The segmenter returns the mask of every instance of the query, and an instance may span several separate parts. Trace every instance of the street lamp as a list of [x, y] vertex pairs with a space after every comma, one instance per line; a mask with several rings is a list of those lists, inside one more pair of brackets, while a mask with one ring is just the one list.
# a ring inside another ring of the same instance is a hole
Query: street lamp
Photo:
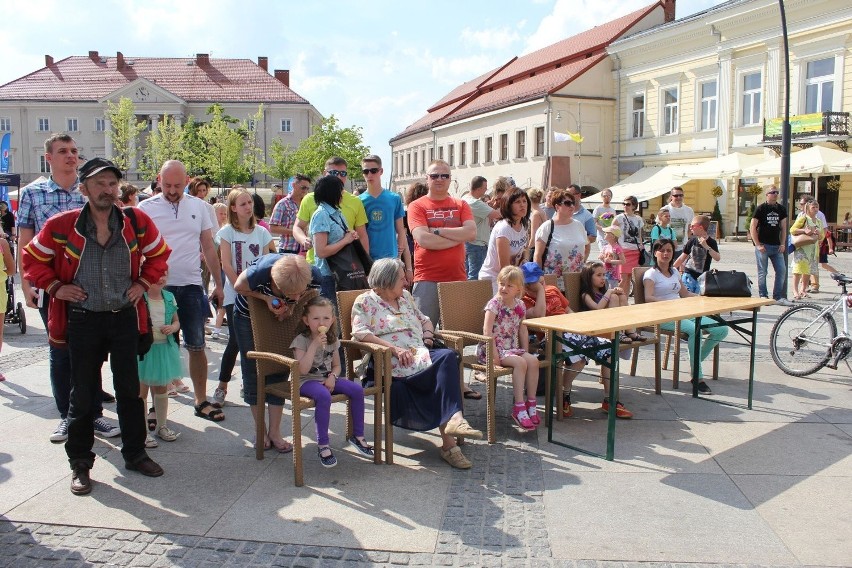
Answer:
[[[785, 95], [784, 118], [782, 129], [781, 160], [781, 199], [788, 211], [788, 222], [792, 223], [793, 205], [790, 200], [790, 161], [791, 139], [790, 114], [790, 68], [788, 34], [784, 0], [779, 0], [785, 63]], [[789, 266], [786, 240], [782, 238], [782, 246], [786, 273]], [[784, 297], [787, 297], [787, 288], [788, 278], [785, 274], [784, 285]]]
[[[582, 189], [582, 141], [578, 142], [575, 142], [577, 146], [577, 150], [576, 154], [577, 160], [577, 185]], [[581, 135], [581, 122], [582, 118], [581, 111], [581, 106], [578, 102], [577, 107], [578, 112], [575, 116], [570, 110], [564, 109], [567, 115], [574, 119], [576, 127], [577, 134]], [[559, 123], [561, 120], [561, 114], [562, 110], [558, 110], [555, 119]]]

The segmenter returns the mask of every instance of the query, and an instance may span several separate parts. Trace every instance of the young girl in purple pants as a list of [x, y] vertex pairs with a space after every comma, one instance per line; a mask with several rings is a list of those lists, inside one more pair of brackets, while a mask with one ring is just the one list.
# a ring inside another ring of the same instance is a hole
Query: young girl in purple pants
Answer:
[[318, 296], [305, 305], [300, 331], [290, 346], [294, 352], [294, 356], [299, 362], [302, 379], [300, 394], [314, 400], [316, 404], [315, 415], [317, 435], [318, 455], [323, 466], [328, 468], [335, 467], [337, 461], [329, 445], [328, 429], [330, 417], [331, 394], [343, 394], [350, 398], [353, 427], [353, 436], [347, 441], [360, 453], [371, 458], [374, 454], [372, 446], [368, 445], [364, 437], [364, 394], [362, 386], [358, 383], [339, 376], [341, 365], [339, 352], [340, 344], [338, 339], [333, 304], [326, 297]]

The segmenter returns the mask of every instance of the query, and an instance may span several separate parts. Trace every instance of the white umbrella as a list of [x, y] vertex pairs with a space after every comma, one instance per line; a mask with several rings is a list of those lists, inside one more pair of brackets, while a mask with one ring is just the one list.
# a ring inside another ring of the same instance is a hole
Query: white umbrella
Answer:
[[684, 166], [680, 169], [673, 172], [673, 177], [677, 179], [691, 180], [712, 179], [727, 179], [741, 177], [743, 169], [754, 166], [765, 160], [764, 154], [747, 154], [735, 152], [730, 154], [709, 160], [701, 164], [689, 166]]
[[844, 153], [847, 155], [838, 161], [831, 164], [827, 168], [829, 173], [852, 173], [852, 154], [848, 153]]
[[[790, 174], [793, 176], [805, 174], [825, 174], [832, 173], [831, 166], [836, 163], [849, 159], [850, 154], [823, 146], [813, 146], [790, 155]], [[743, 169], [743, 177], [780, 177], [781, 159], [780, 157]]]

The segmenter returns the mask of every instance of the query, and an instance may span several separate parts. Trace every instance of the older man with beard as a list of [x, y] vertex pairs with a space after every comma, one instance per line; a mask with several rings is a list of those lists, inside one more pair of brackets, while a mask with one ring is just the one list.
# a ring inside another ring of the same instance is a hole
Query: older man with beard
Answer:
[[199, 245], [215, 285], [212, 294], [222, 306], [224, 299], [220, 264], [213, 239], [213, 227], [205, 202], [184, 192], [189, 180], [184, 165], [178, 160], [169, 160], [163, 164], [157, 179], [161, 193], [142, 202], [139, 207], [155, 222], [172, 250], [166, 289], [175, 295], [178, 306], [178, 314], [184, 346], [189, 354], [189, 370], [194, 389], [196, 416], [218, 423], [225, 419], [223, 411], [213, 406], [207, 399], [208, 362], [205, 350], [204, 324], [209, 310], [208, 302], [202, 285], [201, 267], [198, 261]]

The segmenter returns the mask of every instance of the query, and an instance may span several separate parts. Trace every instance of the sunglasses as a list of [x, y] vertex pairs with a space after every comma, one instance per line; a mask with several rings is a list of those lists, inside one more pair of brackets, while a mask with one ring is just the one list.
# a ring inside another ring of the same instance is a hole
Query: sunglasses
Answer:
[[623, 206], [626, 207], [634, 207], [634, 205], [633, 204], [628, 202], [629, 203], [623, 203]]
[[451, 174], [445, 173], [432, 173], [428, 174], [428, 176], [431, 180], [435, 180], [440, 179], [447, 180], [450, 178]]
[[362, 169], [362, 171], [363, 175], [372, 174], [376, 174], [379, 172], [379, 168], [375, 167], [371, 167], [373, 168], [366, 168]]
[[768, 191], [767, 194], [779, 194], [779, 191], [775, 190], [771, 191]]
[[333, 170], [328, 170], [328, 175], [344, 178], [348, 176], [348, 172], [344, 170], [339, 170], [331, 169]]
[[684, 195], [682, 194], [671, 194], [671, 197], [674, 198], [683, 198]]
[[564, 205], [572, 207], [576, 204], [573, 200], [565, 199], [567, 200], [561, 200], [554, 203], [555, 206], [559, 206]]

